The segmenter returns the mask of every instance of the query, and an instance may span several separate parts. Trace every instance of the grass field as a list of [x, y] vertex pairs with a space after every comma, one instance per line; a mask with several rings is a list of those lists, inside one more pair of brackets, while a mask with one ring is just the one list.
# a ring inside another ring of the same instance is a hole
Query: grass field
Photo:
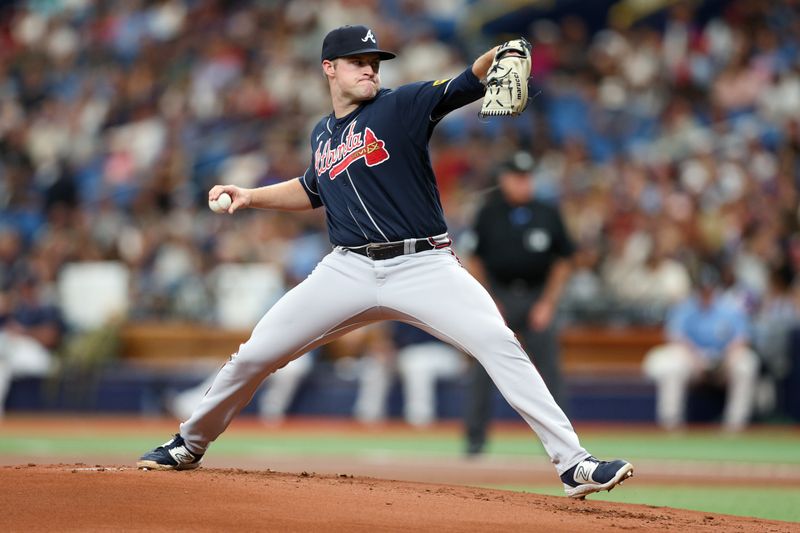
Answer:
[[[796, 522], [800, 522], [800, 489], [758, 487], [754, 489], [749, 487], [726, 487], [697, 485], [637, 486], [635, 481], [628, 484], [621, 490], [598, 494], [592, 497], [595, 500], [642, 504], [660, 507], [670, 507], [709, 512]], [[492, 485], [491, 488], [555, 495], [562, 495], [561, 489], [545, 486]]]
[[[789, 427], [755, 430], [739, 435], [724, 435], [712, 429], [700, 429], [673, 435], [647, 428], [611, 427], [578, 428], [584, 447], [600, 457], [624, 457], [645, 467], [637, 470], [637, 477], [618, 490], [597, 495], [593, 499], [679, 508], [797, 522], [800, 522], [800, 430]], [[301, 421], [270, 428], [245, 420], [234, 424], [213, 447], [208, 457], [225, 465], [257, 468], [269, 461], [293, 458], [296, 465], [317, 464], [394, 463], [400, 465], [448, 463], [464, 470], [472, 468], [462, 457], [463, 444], [458, 425], [444, 425], [428, 431], [415, 431], [398, 424], [370, 430], [348, 423]], [[79, 420], [36, 423], [36, 419], [20, 421], [12, 419], [0, 425], [0, 463], [8, 465], [27, 461], [50, 462], [78, 460], [88, 463], [113, 460], [130, 465], [139, 454], [166, 440], [175, 423], [137, 420], [92, 422]], [[451, 482], [562, 496], [561, 484], [549, 470], [540, 442], [524, 427], [513, 425], [497, 429], [481, 465], [486, 468], [496, 465], [526, 469], [529, 462], [545, 472], [532, 483], [520, 483], [517, 475], [504, 482], [502, 472], [489, 482], [459, 478]], [[681, 477], [663, 480], [671, 470], [693, 474], [696, 470], [708, 473], [703, 478]], [[727, 483], [724, 476], [714, 480], [715, 471], [721, 475], [732, 470], [737, 474], [737, 482]], [[746, 479], [750, 468], [755, 474], [751, 484]], [[769, 481], [772, 475], [783, 477], [780, 483]], [[648, 480], [648, 471], [661, 473]]]

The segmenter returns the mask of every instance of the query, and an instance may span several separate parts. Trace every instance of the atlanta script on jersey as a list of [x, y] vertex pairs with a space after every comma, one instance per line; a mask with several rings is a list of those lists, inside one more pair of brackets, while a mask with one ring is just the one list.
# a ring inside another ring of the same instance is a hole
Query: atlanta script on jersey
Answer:
[[428, 150], [428, 141], [436, 124], [449, 112], [483, 97], [484, 87], [469, 68], [453, 79], [412, 83], [393, 90], [382, 89], [375, 98], [364, 103], [351, 113], [338, 119], [332, 114], [322, 119], [311, 134], [312, 163], [300, 180], [314, 207], [325, 206], [331, 242], [335, 245], [352, 246], [439, 235], [446, 232], [446, 226]]

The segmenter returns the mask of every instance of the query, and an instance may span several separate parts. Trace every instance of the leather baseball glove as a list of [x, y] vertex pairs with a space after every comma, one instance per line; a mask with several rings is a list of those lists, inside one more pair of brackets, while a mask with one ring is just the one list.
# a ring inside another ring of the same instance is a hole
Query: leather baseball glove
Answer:
[[528, 80], [531, 68], [531, 45], [524, 37], [503, 43], [498, 49], [486, 78], [486, 90], [479, 115], [483, 117], [490, 116], [516, 116], [522, 113], [528, 104]]

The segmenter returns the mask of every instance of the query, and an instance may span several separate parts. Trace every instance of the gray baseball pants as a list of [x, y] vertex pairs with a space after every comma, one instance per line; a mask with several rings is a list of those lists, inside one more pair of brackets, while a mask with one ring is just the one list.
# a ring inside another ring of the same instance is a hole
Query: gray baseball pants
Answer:
[[559, 474], [589, 455], [582, 447], [570, 422], [554, 400], [536, 369], [503, 319], [488, 292], [461, 265], [449, 248], [420, 252], [385, 260], [373, 260], [342, 248], [336, 248], [317, 265], [308, 278], [288, 292], [268, 311], [255, 327], [251, 336], [223, 367], [191, 417], [180, 426], [180, 433], [191, 451], [202, 453], [223, 432], [234, 417], [250, 400], [263, 379], [293, 359], [354, 329], [379, 320], [401, 320], [421, 328], [475, 358], [485, 369], [507, 401], [535, 431]]

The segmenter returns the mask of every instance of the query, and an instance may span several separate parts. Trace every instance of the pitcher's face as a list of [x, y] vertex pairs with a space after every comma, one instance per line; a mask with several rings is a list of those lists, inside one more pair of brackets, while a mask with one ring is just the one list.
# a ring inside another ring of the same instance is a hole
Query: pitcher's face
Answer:
[[380, 78], [379, 74], [380, 60], [378, 53], [367, 53], [357, 55], [338, 58], [332, 61], [323, 61], [323, 68], [331, 83], [331, 91], [335, 91], [348, 100], [355, 102], [369, 100], [376, 96], [380, 88]]

